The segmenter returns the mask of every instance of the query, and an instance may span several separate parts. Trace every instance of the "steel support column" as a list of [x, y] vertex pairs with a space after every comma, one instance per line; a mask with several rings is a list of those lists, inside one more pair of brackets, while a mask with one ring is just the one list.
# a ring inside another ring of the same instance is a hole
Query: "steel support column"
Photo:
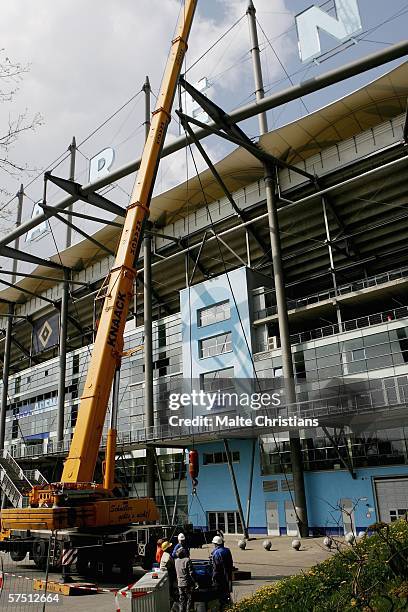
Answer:
[[181, 482], [183, 476], [186, 458], [185, 451], [184, 447], [182, 450], [182, 454], [181, 465], [179, 470], [179, 474], [176, 493], [173, 510], [172, 515], [172, 523], [170, 523], [174, 526], [176, 524], [176, 520], [178, 507], [179, 496], [180, 492]]
[[330, 229], [327, 212], [327, 205], [326, 200], [324, 196], [322, 196], [322, 206], [325, 229], [326, 235], [326, 239], [328, 251], [332, 281], [335, 294], [335, 304], [338, 327], [340, 332], [343, 332], [342, 325], [342, 319], [340, 307], [338, 301], [338, 294], [336, 273], [335, 269], [331, 237], [330, 233]]
[[4, 348], [3, 363], [2, 392], [0, 408], [0, 451], [4, 449], [5, 435], [5, 429], [8, 394], [9, 373], [10, 367], [11, 346], [14, 310], [14, 304], [10, 303], [8, 308], [10, 316], [7, 319], [5, 341]]
[[[62, 295], [60, 311], [59, 349], [59, 366], [58, 389], [57, 429], [57, 443], [62, 442], [64, 438], [65, 399], [66, 371], [67, 340], [68, 322], [69, 282], [64, 282], [62, 286]], [[64, 280], [68, 281], [69, 274], [68, 270], [64, 270]]]
[[[251, 53], [253, 65], [253, 71], [255, 86], [255, 95], [257, 101], [263, 99], [265, 95], [263, 82], [261, 62], [256, 20], [256, 10], [252, 1], [250, 0], [248, 6], [247, 11], [251, 45]], [[267, 133], [268, 128], [266, 112], [261, 112], [258, 116], [259, 127], [261, 135]]]
[[145, 120], [144, 124], [145, 128], [145, 141], [148, 138], [150, 129], [151, 121], [151, 88], [149, 78], [147, 75], [146, 79], [142, 89], [145, 95]]
[[228, 439], [223, 440], [229, 470], [233, 489], [237, 505], [238, 512], [241, 522], [245, 539], [249, 539], [248, 526], [245, 521], [245, 520], [238, 488], [236, 480], [235, 472], [233, 467], [232, 458], [229, 446]]
[[253, 438], [252, 441], [251, 455], [251, 459], [249, 479], [249, 483], [247, 503], [246, 510], [246, 526], [249, 531], [250, 513], [251, 509], [252, 493], [253, 482], [254, 468], [255, 461], [256, 443], [257, 438]]
[[[144, 228], [143, 253], [143, 261], [144, 269], [143, 273], [144, 301], [143, 309], [144, 315], [144, 359], [145, 375], [144, 379], [145, 385], [145, 411], [146, 427], [150, 428], [154, 426], [153, 370], [153, 340], [152, 317], [152, 297], [153, 293], [152, 278], [152, 246], [151, 223], [147, 221]], [[157, 470], [161, 487], [161, 477], [155, 449], [148, 446], [146, 448], [146, 481], [147, 497], [155, 498], [155, 463], [157, 463]], [[151, 124], [151, 89], [148, 75], [142, 89], [145, 95], [145, 141], [148, 138]], [[168, 516], [167, 506], [165, 503], [166, 515]], [[164, 489], [162, 493], [164, 499]]]
[[[70, 145], [68, 149], [70, 153], [70, 163], [69, 180], [74, 181], [75, 177], [76, 152], [76, 140], [74, 136]], [[67, 224], [66, 235], [66, 248], [70, 247], [72, 243], [72, 226]], [[68, 207], [68, 221], [72, 224], [72, 205]]]
[[160, 466], [155, 447], [150, 447], [149, 449], [152, 453], [153, 458], [156, 465], [159, 484], [163, 502], [164, 509], [166, 517], [166, 522], [169, 526], [170, 522], [170, 518], [167, 503], [167, 499], [165, 493], [164, 486], [161, 473]]
[[[275, 190], [274, 170], [265, 166], [265, 184], [273, 267], [274, 281], [278, 319], [279, 333], [281, 346], [282, 366], [285, 383], [286, 399], [286, 404], [295, 404], [296, 396], [292, 358], [286, 297], [281, 250], [281, 246]], [[299, 531], [301, 537], [308, 537], [308, 526], [306, 498], [300, 440], [298, 430], [290, 431], [290, 450], [295, 496], [295, 509]]]
[[[275, 187], [276, 168], [270, 164], [264, 163], [264, 175], [269, 229], [278, 320], [281, 349], [283, 373], [285, 381], [286, 400], [287, 404], [295, 404], [296, 396], [290, 338], [282, 256]], [[308, 537], [308, 525], [306, 499], [302, 459], [299, 432], [295, 430], [290, 432], [290, 450], [295, 496], [295, 510], [300, 536]], [[257, 102], [261, 102], [264, 97], [264, 93], [257, 30], [255, 9], [251, 1], [247, 11], [250, 28], [254, 74]], [[259, 126], [261, 135], [267, 132], [267, 118], [260, 113], [259, 118]]]
[[[143, 242], [144, 280], [144, 360], [145, 374], [144, 378], [145, 386], [145, 413], [146, 427], [151, 429], [154, 425], [154, 409], [153, 386], [153, 360], [152, 317], [152, 286], [151, 249], [152, 237], [148, 230], [146, 231]], [[147, 497], [155, 497], [155, 461], [154, 448], [146, 447], [146, 471]], [[145, 229], [149, 229], [147, 222]]]
[[[16, 223], [15, 225], [17, 229], [21, 225], [22, 215], [22, 211], [24, 195], [24, 188], [22, 183], [17, 194], [17, 208]], [[13, 271], [12, 279], [12, 283], [16, 282], [17, 271], [18, 265], [18, 259], [13, 259], [12, 271]], [[19, 249], [20, 237], [17, 237], [14, 243], [14, 247], [17, 251]]]

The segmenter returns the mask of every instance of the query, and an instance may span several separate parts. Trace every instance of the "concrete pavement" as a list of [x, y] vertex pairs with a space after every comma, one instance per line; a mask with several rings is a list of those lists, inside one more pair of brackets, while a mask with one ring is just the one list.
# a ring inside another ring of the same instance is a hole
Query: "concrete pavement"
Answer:
[[[291, 548], [292, 537], [281, 537], [269, 538], [272, 542], [272, 551], [266, 551], [262, 545], [265, 536], [248, 542], [246, 550], [240, 550], [237, 545], [240, 536], [226, 536], [226, 545], [231, 549], [235, 566], [242, 570], [251, 571], [252, 579], [235, 582], [233, 596], [234, 601], [239, 601], [242, 597], [252, 593], [262, 586], [288, 576], [296, 574], [327, 558], [331, 554], [323, 546], [323, 538], [316, 538], [303, 540], [301, 550], [297, 552]], [[0, 607], [3, 612], [17, 612], [29, 610], [33, 612], [43, 612], [43, 605], [34, 603], [16, 604], [11, 605], [8, 601], [8, 594], [16, 593], [34, 594], [33, 585], [33, 578], [44, 578], [44, 573], [40, 572], [32, 563], [26, 561], [19, 563], [10, 562], [8, 556], [3, 555], [4, 572], [18, 574], [21, 578], [5, 575], [4, 588], [0, 598]], [[75, 611], [92, 612], [115, 612], [114, 593], [96, 593], [98, 594], [67, 597], [61, 597], [59, 606], [54, 603], [46, 604], [45, 611], [60, 610], [67, 612]], [[191, 551], [191, 559], [208, 559], [213, 546], [207, 545], [201, 549], [195, 549]], [[125, 586], [120, 582], [101, 585], [102, 587], [115, 589]], [[50, 580], [59, 580], [60, 574], [49, 573]], [[142, 575], [135, 567], [134, 579]], [[124, 604], [123, 609], [128, 609]]]

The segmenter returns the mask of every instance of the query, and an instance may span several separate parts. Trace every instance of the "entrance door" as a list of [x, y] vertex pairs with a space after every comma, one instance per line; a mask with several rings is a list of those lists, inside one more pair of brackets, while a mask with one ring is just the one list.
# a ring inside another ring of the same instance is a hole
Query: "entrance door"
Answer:
[[285, 503], [285, 509], [286, 527], [287, 535], [292, 536], [299, 536], [296, 515], [293, 504], [289, 499]]
[[405, 515], [408, 510], [408, 478], [399, 477], [391, 479], [381, 479], [375, 480], [375, 487], [378, 510], [378, 520], [387, 523], [392, 522]]
[[219, 530], [224, 533], [231, 534], [242, 534], [243, 530], [240, 518], [238, 512], [234, 511], [211, 511], [207, 513], [209, 529], [214, 530]]
[[353, 503], [351, 499], [341, 499], [340, 504], [342, 511], [342, 518], [343, 522], [344, 534], [351, 532], [355, 533], [356, 528], [355, 525], [354, 520]]
[[278, 502], [268, 501], [266, 503], [267, 534], [273, 536], [280, 536], [279, 524]]

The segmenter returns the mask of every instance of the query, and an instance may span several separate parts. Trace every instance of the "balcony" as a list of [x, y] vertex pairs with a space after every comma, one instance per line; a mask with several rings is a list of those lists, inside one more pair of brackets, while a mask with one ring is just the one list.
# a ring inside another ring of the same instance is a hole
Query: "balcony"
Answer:
[[344, 332], [354, 331], [360, 329], [377, 325], [383, 323], [388, 323], [395, 320], [403, 319], [408, 317], [408, 307], [404, 306], [398, 308], [360, 317], [343, 322], [340, 329], [339, 324], [333, 324], [323, 327], [295, 334], [290, 335], [291, 344], [297, 344], [338, 334]]
[[[327, 290], [294, 300], [287, 300], [287, 306], [288, 310], [293, 310], [307, 307], [339, 298], [358, 292], [373, 288], [382, 286], [397, 280], [408, 279], [408, 265], [388, 272], [379, 274], [375, 276], [338, 286], [337, 293], [332, 289]], [[254, 321], [277, 315], [277, 310], [276, 304], [254, 311]], [[263, 288], [263, 293], [259, 289], [255, 290], [254, 294], [258, 299], [263, 296], [273, 295], [274, 291], [270, 289]]]
[[[337, 323], [290, 335], [290, 341], [292, 345], [296, 345], [315, 340], [337, 335], [341, 333], [353, 331], [381, 324], [403, 319], [408, 318], [408, 306], [403, 306], [398, 308], [360, 317], [342, 322], [341, 326]], [[259, 343], [257, 349], [257, 353], [261, 353], [273, 350], [280, 347], [279, 337], [274, 336], [269, 338], [263, 343]]]

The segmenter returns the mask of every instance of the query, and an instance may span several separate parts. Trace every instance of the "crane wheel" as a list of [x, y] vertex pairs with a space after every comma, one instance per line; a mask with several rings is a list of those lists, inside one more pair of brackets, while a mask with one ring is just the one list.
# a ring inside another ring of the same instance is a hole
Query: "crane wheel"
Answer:
[[13, 562], [20, 562], [24, 560], [26, 556], [27, 552], [26, 550], [15, 550], [10, 552], [10, 557]]
[[37, 568], [41, 569], [45, 569], [47, 562], [48, 544], [44, 540], [40, 539], [35, 539], [32, 548], [32, 558]]

